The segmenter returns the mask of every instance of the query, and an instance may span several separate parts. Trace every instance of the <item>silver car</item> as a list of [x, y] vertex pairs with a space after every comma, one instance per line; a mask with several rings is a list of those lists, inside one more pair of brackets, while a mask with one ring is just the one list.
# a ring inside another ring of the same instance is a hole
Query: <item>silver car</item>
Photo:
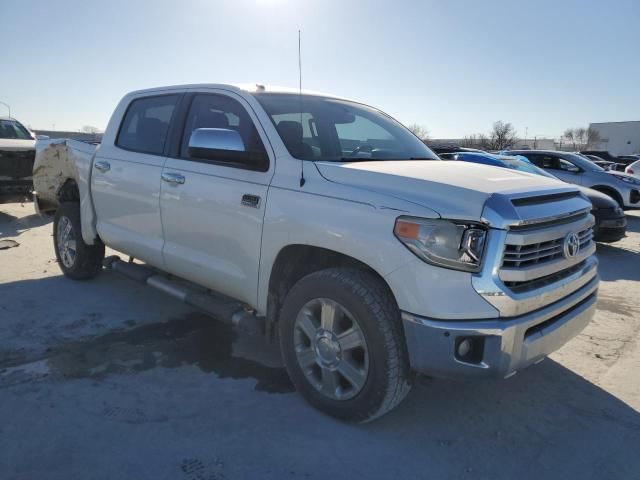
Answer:
[[640, 179], [628, 174], [616, 171], [607, 171], [581, 155], [569, 152], [534, 150], [515, 150], [509, 151], [509, 155], [520, 155], [525, 157], [537, 166], [546, 170], [562, 180], [571, 183], [588, 187], [606, 194], [613, 198], [623, 208], [629, 208], [640, 207]]

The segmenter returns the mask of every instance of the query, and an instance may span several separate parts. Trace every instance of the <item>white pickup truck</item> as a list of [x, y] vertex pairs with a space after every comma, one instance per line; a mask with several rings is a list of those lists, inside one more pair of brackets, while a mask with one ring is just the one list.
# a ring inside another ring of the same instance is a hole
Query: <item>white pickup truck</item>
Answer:
[[[189, 85], [138, 91], [125, 96], [115, 110], [99, 147], [63, 139], [38, 147], [34, 169], [35, 203], [42, 212], [55, 212], [54, 239], [56, 254], [63, 274], [75, 279], [93, 278], [104, 265], [160, 289], [225, 320], [259, 326], [269, 338], [277, 338], [288, 373], [300, 393], [315, 407], [338, 418], [362, 422], [378, 417], [396, 406], [407, 395], [415, 372], [436, 376], [508, 377], [559, 348], [587, 325], [595, 310], [598, 278], [589, 202], [575, 187], [545, 177], [480, 165], [442, 161], [397, 121], [370, 106], [330, 96], [261, 86]], [[141, 261], [132, 263], [112, 257], [104, 259], [105, 245]]]

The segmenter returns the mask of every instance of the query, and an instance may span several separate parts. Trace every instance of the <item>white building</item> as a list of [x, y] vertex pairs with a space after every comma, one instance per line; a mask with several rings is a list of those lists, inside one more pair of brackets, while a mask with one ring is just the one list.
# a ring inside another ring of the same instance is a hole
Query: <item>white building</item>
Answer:
[[605, 150], [614, 155], [625, 155], [629, 154], [640, 153], [640, 121], [626, 121], [624, 122], [613, 122], [591, 123], [589, 127], [597, 131], [600, 138], [596, 148], [589, 148], [592, 150]]
[[513, 149], [523, 149], [546, 150], [556, 150], [555, 140], [551, 138], [539, 138], [535, 137], [533, 138], [523, 139], [519, 139]]

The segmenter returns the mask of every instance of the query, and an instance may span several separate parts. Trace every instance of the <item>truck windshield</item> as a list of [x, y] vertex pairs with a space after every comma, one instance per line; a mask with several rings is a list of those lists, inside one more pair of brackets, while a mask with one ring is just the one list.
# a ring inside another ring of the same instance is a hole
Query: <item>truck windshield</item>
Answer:
[[371, 107], [361, 104], [327, 97], [281, 93], [253, 93], [271, 119], [290, 154], [296, 158], [306, 160], [337, 161], [394, 160], [439, 160], [437, 156], [419, 139], [398, 122], [387, 115]]
[[33, 138], [27, 129], [25, 128], [19, 123], [13, 120], [0, 120], [0, 138], [7, 139], [12, 139], [33, 140]]

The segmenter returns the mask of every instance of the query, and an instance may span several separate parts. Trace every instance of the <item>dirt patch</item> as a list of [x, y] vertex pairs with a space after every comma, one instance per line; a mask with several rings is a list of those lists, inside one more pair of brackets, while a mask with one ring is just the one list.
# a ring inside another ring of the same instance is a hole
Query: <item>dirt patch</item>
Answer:
[[292, 393], [294, 389], [284, 369], [266, 366], [252, 360], [233, 356], [232, 346], [235, 336], [232, 327], [218, 322], [203, 314], [193, 313], [183, 318], [175, 319], [165, 323], [159, 323], [113, 332], [88, 340], [75, 342], [52, 349], [47, 357], [52, 374], [58, 374], [70, 378], [101, 378], [108, 375], [137, 373], [158, 367], [173, 368], [189, 365], [196, 366], [206, 373], [214, 373], [221, 378], [243, 379], [252, 378], [256, 380], [255, 390], [272, 393]]

